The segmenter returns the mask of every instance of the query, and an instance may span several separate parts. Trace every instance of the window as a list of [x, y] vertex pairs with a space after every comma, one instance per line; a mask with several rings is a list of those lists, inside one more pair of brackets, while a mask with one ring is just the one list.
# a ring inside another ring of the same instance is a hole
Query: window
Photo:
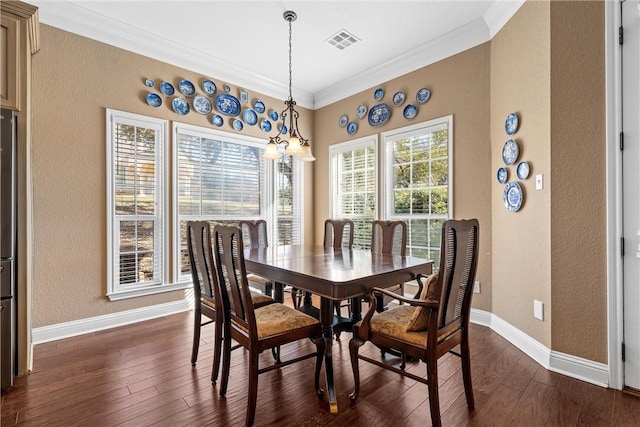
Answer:
[[165, 284], [165, 204], [163, 158], [165, 150], [167, 125], [166, 121], [107, 109], [107, 152], [108, 258], [108, 295], [111, 300], [175, 289]]
[[354, 248], [369, 248], [371, 240], [371, 222], [376, 216], [376, 194], [377, 190], [376, 181], [376, 154], [377, 136], [373, 136], [330, 146], [330, 173], [331, 179], [330, 188], [331, 218], [336, 219], [350, 219], [354, 221]]
[[268, 237], [270, 244], [291, 244], [300, 242], [301, 196], [301, 169], [299, 161], [285, 155], [278, 161], [274, 162], [261, 158], [266, 144], [264, 140], [174, 122], [174, 168], [175, 172], [174, 195], [176, 202], [175, 224], [177, 248], [175, 269], [178, 273], [178, 281], [191, 281], [186, 238], [186, 222], [190, 220], [207, 220], [213, 223], [233, 224], [242, 219], [266, 219], [269, 228]]
[[449, 216], [452, 211], [452, 163], [452, 116], [446, 117], [383, 133], [382, 138], [384, 149], [384, 193], [385, 219], [406, 221], [408, 225], [408, 240], [407, 255], [432, 259], [435, 267], [439, 265], [440, 237], [442, 224]]

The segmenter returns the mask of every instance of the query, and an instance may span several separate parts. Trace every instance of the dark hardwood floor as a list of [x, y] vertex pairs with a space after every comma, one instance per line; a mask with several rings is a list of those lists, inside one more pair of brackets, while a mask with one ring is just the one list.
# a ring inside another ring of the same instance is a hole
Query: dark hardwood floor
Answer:
[[[204, 328], [197, 367], [191, 367], [192, 313], [183, 313], [168, 317], [35, 346], [33, 372], [16, 379], [14, 386], [2, 394], [1, 425], [52, 426], [232, 426], [244, 424], [246, 405], [246, 352], [234, 350], [227, 398], [219, 398], [218, 386], [210, 384], [213, 325]], [[468, 411], [464, 395], [459, 361], [456, 356], [446, 355], [439, 362], [441, 412], [444, 426], [578, 426], [640, 426], [640, 398], [614, 390], [606, 389], [547, 371], [500, 336], [487, 328], [472, 324], [471, 335], [473, 382], [476, 405], [475, 411]], [[260, 375], [256, 425], [301, 426], [344, 426], [431, 425], [426, 386], [361, 361], [361, 393], [357, 404], [351, 404], [347, 396], [354, 386], [348, 351], [349, 332], [334, 344], [334, 367], [339, 408], [338, 415], [330, 415], [326, 398], [320, 401], [313, 392], [313, 359]], [[311, 341], [282, 348], [283, 356], [311, 350]], [[415, 373], [425, 374], [425, 365], [413, 362], [407, 368]], [[381, 353], [366, 344], [361, 351], [375, 356]], [[261, 355], [263, 364], [271, 361], [271, 353]]]

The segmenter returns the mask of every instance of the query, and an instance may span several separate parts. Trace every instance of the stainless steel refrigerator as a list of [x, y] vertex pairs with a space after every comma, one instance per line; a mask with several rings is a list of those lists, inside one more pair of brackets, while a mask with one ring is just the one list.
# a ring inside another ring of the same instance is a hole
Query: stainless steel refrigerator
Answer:
[[11, 110], [1, 109], [0, 114], [1, 121], [0, 134], [0, 304], [0, 377], [1, 389], [11, 386], [15, 375], [16, 359], [16, 307], [15, 303], [16, 293], [15, 285], [16, 271], [16, 149], [16, 141], [17, 131], [15, 114]]

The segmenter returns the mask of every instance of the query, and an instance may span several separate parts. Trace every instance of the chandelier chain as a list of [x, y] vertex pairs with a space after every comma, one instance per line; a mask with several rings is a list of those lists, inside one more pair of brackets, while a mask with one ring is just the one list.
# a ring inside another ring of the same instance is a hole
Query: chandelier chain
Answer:
[[292, 96], [292, 20], [289, 20], [289, 100], [293, 99]]

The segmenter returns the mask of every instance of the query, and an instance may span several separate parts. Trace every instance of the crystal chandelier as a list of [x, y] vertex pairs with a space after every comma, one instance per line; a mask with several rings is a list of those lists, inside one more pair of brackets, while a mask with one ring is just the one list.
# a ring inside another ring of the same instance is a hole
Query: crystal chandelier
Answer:
[[[289, 96], [285, 103], [286, 107], [281, 114], [281, 123], [278, 127], [278, 134], [270, 138], [263, 157], [270, 159], [280, 159], [280, 154], [277, 148], [279, 144], [284, 144], [286, 153], [305, 161], [314, 161], [315, 159], [311, 151], [309, 140], [302, 137], [298, 129], [298, 120], [299, 114], [294, 108], [296, 104], [292, 97], [292, 22], [297, 19], [297, 14], [293, 11], [286, 11], [283, 15], [284, 19], [289, 22]], [[288, 140], [283, 138], [288, 130], [289, 136]], [[287, 128], [287, 118], [289, 123]]]

